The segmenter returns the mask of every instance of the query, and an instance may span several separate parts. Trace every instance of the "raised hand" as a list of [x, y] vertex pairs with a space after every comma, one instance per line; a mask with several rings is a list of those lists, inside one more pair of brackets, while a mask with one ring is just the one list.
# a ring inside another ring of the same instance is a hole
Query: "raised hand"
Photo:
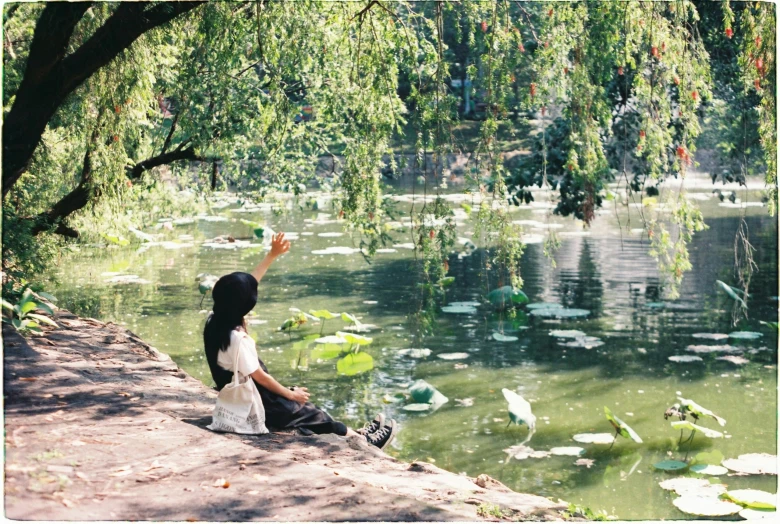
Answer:
[[288, 252], [290, 248], [290, 241], [285, 240], [284, 233], [281, 232], [276, 234], [272, 237], [271, 244], [271, 250], [269, 254], [274, 257], [277, 257], [283, 254]]

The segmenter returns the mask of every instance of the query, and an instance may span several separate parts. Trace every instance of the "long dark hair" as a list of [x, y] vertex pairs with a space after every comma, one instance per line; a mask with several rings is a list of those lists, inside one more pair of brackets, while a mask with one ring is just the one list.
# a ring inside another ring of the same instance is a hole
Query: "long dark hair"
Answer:
[[209, 367], [213, 378], [219, 390], [232, 379], [232, 373], [220, 367], [217, 362], [219, 351], [224, 351], [228, 348], [232, 331], [238, 327], [245, 327], [244, 316], [256, 306], [258, 281], [250, 274], [241, 272], [235, 272], [220, 278], [215, 284], [212, 290], [212, 297], [214, 301], [213, 312], [207, 319], [203, 334], [205, 351]]

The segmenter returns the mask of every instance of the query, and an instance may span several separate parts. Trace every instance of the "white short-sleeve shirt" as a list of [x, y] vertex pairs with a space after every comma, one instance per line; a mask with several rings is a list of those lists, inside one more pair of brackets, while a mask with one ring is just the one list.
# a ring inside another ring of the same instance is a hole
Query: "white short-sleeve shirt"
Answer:
[[238, 362], [238, 371], [242, 378], [247, 376], [259, 369], [259, 363], [254, 340], [248, 334], [234, 330], [231, 333], [230, 344], [226, 350], [219, 350], [218, 355], [217, 362], [219, 366], [228, 371], [234, 371], [234, 366], [236, 359], [236, 352], [239, 351]]

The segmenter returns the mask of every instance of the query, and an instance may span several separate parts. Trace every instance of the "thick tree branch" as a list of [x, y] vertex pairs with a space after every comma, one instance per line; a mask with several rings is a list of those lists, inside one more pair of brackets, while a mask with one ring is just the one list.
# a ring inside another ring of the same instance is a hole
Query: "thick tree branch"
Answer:
[[161, 153], [165, 153], [170, 145], [173, 135], [176, 129], [177, 123], [179, 119], [181, 111], [176, 113], [173, 120], [168, 134], [164, 142]]
[[210, 159], [197, 155], [194, 150], [193, 146], [183, 149], [178, 148], [172, 151], [155, 156], [138, 163], [131, 168], [128, 168], [128, 177], [131, 179], [139, 179], [143, 173], [148, 170], [159, 166], [169, 164], [176, 161], [184, 160], [205, 161]]
[[[31, 231], [33, 235], [50, 230], [57, 223], [57, 227], [53, 232], [76, 239], [79, 235], [77, 231], [63, 224], [62, 220], [74, 212], [86, 206], [92, 196], [91, 177], [92, 173], [91, 150], [88, 145], [84, 158], [80, 181], [76, 188], [62, 198], [47, 212], [39, 214], [35, 219], [36, 224]], [[96, 131], [93, 135], [93, 142], [97, 137]]]
[[48, 123], [67, 96], [97, 71], [109, 63], [143, 34], [199, 6], [204, 2], [159, 2], [151, 7], [145, 2], [122, 2], [109, 19], [82, 45], [66, 58], [64, 54], [75, 26], [90, 4], [83, 3], [52, 3], [47, 5], [36, 26], [25, 75], [16, 94], [16, 99], [3, 124], [3, 180], [2, 196], [4, 197], [28, 167], [31, 158]]

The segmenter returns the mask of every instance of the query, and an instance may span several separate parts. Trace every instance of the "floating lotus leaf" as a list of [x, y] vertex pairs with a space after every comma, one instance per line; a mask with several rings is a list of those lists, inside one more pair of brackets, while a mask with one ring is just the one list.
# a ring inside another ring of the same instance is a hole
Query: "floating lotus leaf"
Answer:
[[399, 355], [406, 356], [417, 359], [424, 358], [430, 356], [431, 350], [427, 348], [409, 348], [405, 349], [402, 349], [397, 352]]
[[722, 484], [711, 484], [708, 479], [685, 477], [680, 477], [666, 480], [659, 483], [660, 487], [666, 490], [675, 491], [678, 495], [683, 496], [687, 495], [716, 498], [720, 495], [726, 492], [726, 487]]
[[417, 403], [411, 404], [402, 407], [403, 411], [418, 412], [427, 411], [431, 409], [431, 404], [425, 403]]
[[587, 333], [577, 330], [551, 330], [549, 333], [550, 336], [557, 338], [578, 338], [585, 337]]
[[335, 335], [330, 335], [328, 336], [320, 337], [315, 339], [315, 343], [322, 344], [334, 344], [339, 345], [349, 343], [345, 338]]
[[106, 283], [119, 284], [151, 284], [151, 282], [136, 275], [119, 275], [105, 281]]
[[664, 471], [680, 471], [686, 469], [688, 466], [688, 464], [684, 462], [675, 460], [666, 460], [653, 464], [654, 468]]
[[722, 461], [722, 465], [733, 471], [750, 474], [762, 474], [777, 475], [777, 456], [764, 453], [741, 454], [737, 459], [726, 459]]
[[750, 489], [742, 489], [738, 490], [730, 490], [724, 493], [724, 497], [744, 506], [756, 509], [769, 509], [776, 510], [776, 503], [777, 495], [760, 490]]
[[638, 443], [642, 443], [643, 441], [636, 432], [620, 419], [613, 415], [610, 409], [605, 406], [604, 408], [605, 414], [607, 419], [621, 436], [628, 438]]
[[525, 307], [530, 310], [539, 309], [561, 309], [564, 307], [560, 304], [556, 303], [538, 302], [540, 303], [530, 303]]
[[507, 307], [513, 304], [524, 304], [528, 302], [528, 297], [520, 290], [511, 286], [504, 286], [499, 288], [495, 289], [488, 293], [487, 298], [493, 306], [502, 308]]
[[590, 349], [602, 346], [605, 343], [597, 337], [587, 336], [576, 338], [570, 342], [562, 343], [563, 346], [577, 348]]
[[561, 308], [537, 308], [530, 311], [531, 315], [543, 318], [580, 318], [588, 316], [591, 312], [589, 310], [573, 308], [569, 309]]
[[509, 456], [518, 460], [524, 460], [530, 458], [546, 458], [550, 456], [550, 451], [535, 450], [527, 446], [521, 444], [519, 445], [513, 446], [504, 450]]
[[585, 452], [585, 448], [570, 446], [572, 447], [554, 447], [550, 449], [550, 454], [558, 456], [580, 456]]
[[586, 433], [584, 434], [577, 434], [573, 436], [573, 440], [577, 442], [583, 443], [600, 444], [605, 445], [612, 444], [615, 438], [616, 438], [614, 434], [610, 433]]
[[442, 312], [446, 313], [457, 314], [476, 314], [477, 312], [476, 308], [469, 306], [465, 306], [450, 305], [442, 307]]
[[690, 467], [690, 471], [699, 474], [704, 475], [719, 476], [724, 475], [728, 473], [728, 469], [722, 466], [707, 464], [697, 464]]
[[363, 352], [351, 353], [340, 359], [337, 363], [337, 370], [340, 375], [352, 376], [358, 374], [371, 370], [374, 366], [373, 359], [370, 354]]
[[668, 360], [675, 362], [680, 362], [684, 363], [689, 362], [695, 362], [704, 361], [701, 357], [693, 355], [675, 355], [670, 357], [669, 355]]
[[777, 514], [776, 510], [761, 510], [749, 508], [746, 508], [739, 512], [739, 516], [747, 520], [775, 519], [777, 518]]
[[762, 337], [764, 335], [760, 332], [742, 331], [737, 331], [728, 334], [729, 338], [741, 340], [756, 340]]
[[714, 333], [696, 333], [691, 336], [699, 339], [712, 340], [726, 340], [729, 338], [729, 334]]
[[711, 517], [731, 515], [739, 512], [743, 508], [734, 503], [711, 497], [706, 497], [691, 495], [686, 495], [673, 500], [673, 504], [681, 511], [688, 514], [700, 516], [707, 516]]
[[747, 364], [751, 361], [743, 357], [735, 355], [725, 355], [727, 356], [717, 357], [716, 360], [726, 361], [731, 363], [735, 365], [742, 365]]
[[310, 310], [309, 313], [313, 316], [319, 319], [328, 320], [336, 318], [340, 316], [340, 314], [331, 312], [323, 309], [324, 310]]
[[491, 335], [496, 341], [503, 342], [511, 342], [519, 340], [518, 337], [514, 336], [505, 335], [501, 333], [495, 332]]
[[480, 302], [472, 301], [461, 301], [457, 302], [453, 302], [447, 305], [449, 306], [462, 307], [469, 307], [473, 308], [478, 307], [482, 304]]
[[645, 304], [645, 308], [646, 307], [654, 309], [662, 309], [667, 307], [667, 304], [664, 302], [650, 302]]
[[340, 337], [346, 340], [349, 344], [353, 344], [361, 346], [364, 345], [368, 345], [372, 343], [373, 339], [352, 333], [347, 332], [337, 331], [336, 336]]
[[325, 249], [314, 250], [310, 253], [317, 255], [332, 255], [336, 254], [343, 255], [350, 255], [355, 253], [360, 252], [360, 249], [343, 246], [332, 246]]
[[690, 345], [686, 347], [686, 351], [697, 353], [736, 353], [741, 352], [741, 349], [727, 344], [725, 345]]
[[470, 356], [468, 353], [460, 352], [453, 353], [443, 353], [436, 355], [439, 358], [446, 360], [460, 360], [468, 358]]

